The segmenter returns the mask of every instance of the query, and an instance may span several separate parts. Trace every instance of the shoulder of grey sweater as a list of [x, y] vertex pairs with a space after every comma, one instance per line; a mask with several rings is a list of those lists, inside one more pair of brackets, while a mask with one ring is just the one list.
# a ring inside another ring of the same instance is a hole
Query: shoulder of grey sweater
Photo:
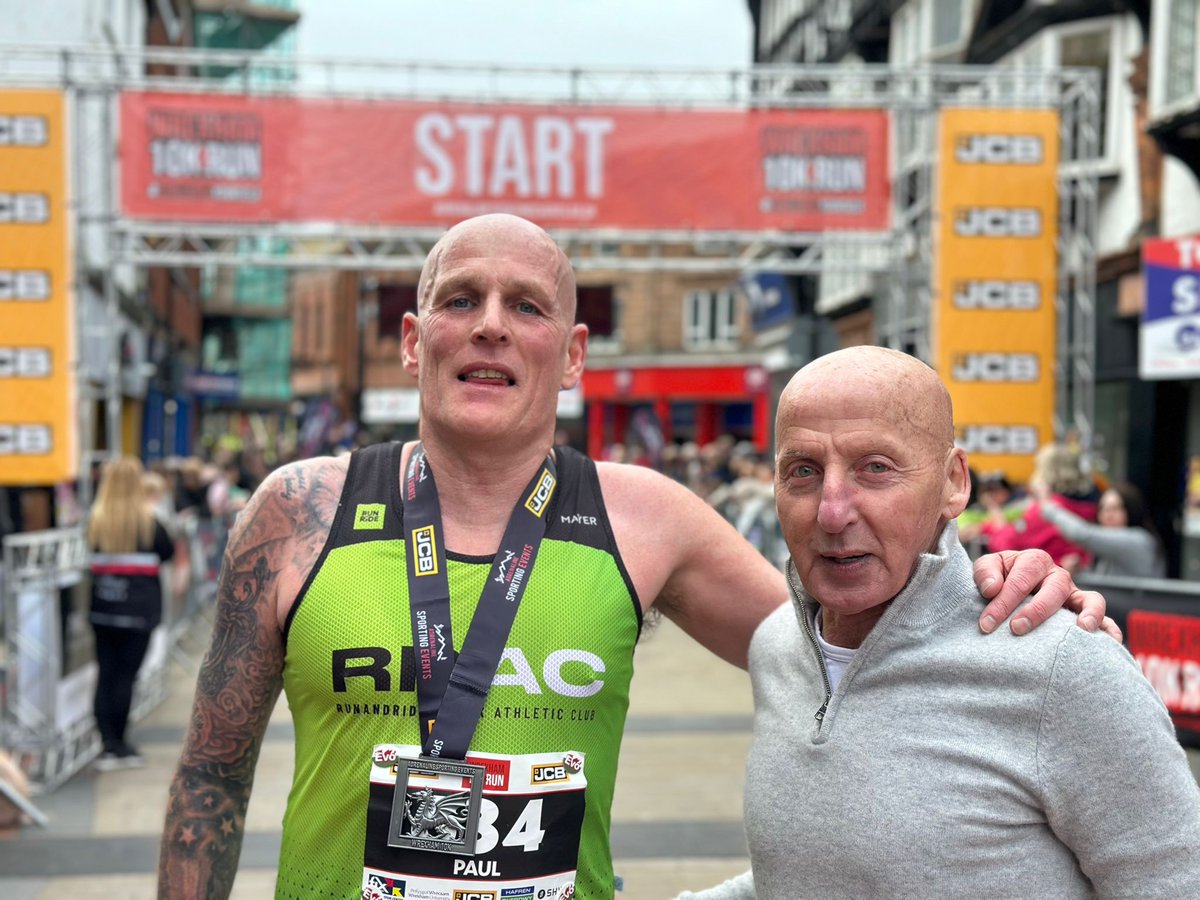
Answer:
[[[1020, 636], [1013, 634], [1007, 621], [987, 635], [978, 628], [979, 607], [965, 602], [950, 615], [939, 621], [934, 629], [914, 636], [916, 640], [906, 655], [908, 659], [936, 668], [939, 677], [964, 689], [973, 688], [989, 694], [999, 691], [1033, 691], [1040, 700], [1050, 683], [1060, 645], [1071, 630], [1084, 631], [1075, 624], [1075, 615], [1060, 610], [1032, 632]], [[891, 641], [878, 647], [885, 654], [900, 648]], [[894, 640], [905, 640], [898, 635]]]
[[1039, 724], [1039, 776], [1075, 785], [1084, 769], [1086, 778], [1126, 778], [1131, 771], [1154, 772], [1157, 779], [1170, 775], [1194, 793], [1195, 785], [1165, 705], [1126, 648], [1104, 635], [1073, 627], [1064, 633], [1056, 657]]
[[1103, 634], [1072, 627], [1065, 631], [1059, 644], [1044, 701], [1039, 729], [1040, 758], [1048, 765], [1073, 766], [1080, 741], [1096, 741], [1112, 744], [1106, 757], [1127, 763], [1132, 756], [1150, 751], [1153, 741], [1177, 747], [1174, 730], [1164, 704], [1152, 685], [1143, 675], [1137, 662], [1125, 647]]
[[[1135, 692], [1156, 698], [1157, 694], [1142, 674], [1140, 666], [1126, 647], [1101, 632], [1090, 632], [1078, 627], [1071, 627], [1063, 630], [1054, 661], [1054, 683], [1051, 688], [1056, 691], [1110, 691], [1115, 695], [1123, 695], [1131, 689]], [[1073, 621], [1074, 615], [1067, 612], [1067, 617]], [[1055, 617], [1065, 614], [1060, 611]]]

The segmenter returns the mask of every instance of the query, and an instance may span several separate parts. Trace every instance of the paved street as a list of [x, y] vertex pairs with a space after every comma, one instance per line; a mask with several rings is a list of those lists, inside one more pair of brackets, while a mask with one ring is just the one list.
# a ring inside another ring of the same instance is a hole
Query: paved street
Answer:
[[[744, 870], [748, 865], [741, 824], [741, 780], [748, 739], [750, 699], [749, 678], [701, 649], [666, 621], [641, 643], [615, 802], [613, 840], [617, 873], [625, 878], [624, 900], [653, 900], [711, 884]], [[131, 737], [148, 759], [146, 769], [101, 773], [88, 768], [55, 792], [35, 799], [52, 820], [46, 831], [30, 827], [0, 839], [0, 897], [11, 900], [70, 897], [74, 900], [147, 900], [154, 897], [158, 846], [169, 781], [182, 742], [194, 684], [194, 673], [173, 664], [169, 698], [132, 729]], [[258, 767], [240, 868], [233, 894], [237, 900], [259, 900], [272, 895], [282, 816], [292, 772], [292, 727], [282, 699], [270, 725]]]

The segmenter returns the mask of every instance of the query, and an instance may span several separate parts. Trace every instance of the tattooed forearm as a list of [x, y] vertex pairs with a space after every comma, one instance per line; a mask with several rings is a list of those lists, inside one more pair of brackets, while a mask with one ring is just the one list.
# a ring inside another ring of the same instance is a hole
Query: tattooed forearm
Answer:
[[265, 555], [258, 555], [248, 572], [241, 569], [233, 552], [227, 552], [218, 593], [219, 601], [212, 642], [200, 671], [190, 729], [170, 795], [160, 863], [160, 897], [228, 897], [236, 871], [255, 765], [265, 726], [280, 690], [282, 666], [281, 644], [265, 597], [274, 578]]
[[228, 897], [236, 871], [255, 768], [265, 729], [282, 687], [284, 653], [278, 607], [281, 595], [303, 581], [325, 542], [336, 508], [345, 469], [315, 459], [280, 471], [265, 482], [239, 517], [226, 549], [219, 581], [212, 640], [199, 674], [190, 728], [171, 790], [161, 851], [159, 897]]
[[250, 785], [243, 785], [219, 772], [199, 765], [180, 769], [172, 785], [168, 802], [167, 825], [163, 838], [160, 865], [159, 898], [227, 898], [231, 891], [241, 850]]

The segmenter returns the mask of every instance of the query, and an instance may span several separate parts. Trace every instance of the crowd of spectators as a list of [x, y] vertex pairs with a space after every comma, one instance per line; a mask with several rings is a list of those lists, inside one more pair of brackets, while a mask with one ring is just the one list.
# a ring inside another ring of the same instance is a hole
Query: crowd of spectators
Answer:
[[[1046, 550], [1056, 562], [1076, 574], [1087, 572], [1145, 577], [1165, 577], [1165, 551], [1137, 487], [1127, 482], [1110, 483], [1088, 470], [1081, 450], [1068, 442], [1050, 442], [1036, 454], [1033, 474], [1027, 485], [1013, 485], [1002, 471], [973, 472], [973, 502], [958, 520], [960, 538], [973, 556], [998, 550], [1038, 548]], [[653, 452], [637, 444], [612, 444], [605, 449], [603, 459], [652, 466], [692, 489], [723, 515], [740, 533], [771, 560], [781, 566], [788, 556], [774, 511], [773, 460], [750, 443], [727, 434], [702, 447], [693, 442], [666, 444]]]
[[1142, 494], [1134, 484], [1122, 481], [1110, 484], [1087, 470], [1082, 453], [1069, 443], [1052, 442], [1041, 447], [1035, 457], [1033, 473], [1026, 487], [1013, 486], [1000, 471], [975, 476], [973, 502], [959, 518], [959, 536], [973, 553], [1034, 548], [1045, 549], [1056, 562], [1075, 574], [1087, 572], [1138, 577], [1164, 577], [1166, 573], [1165, 549], [1146, 508]]
[[710, 443], [699, 445], [694, 442], [666, 443], [654, 455], [638, 444], [612, 444], [603, 453], [604, 460], [651, 466], [684, 485], [703, 498], [770, 560], [780, 566], [786, 561], [787, 554], [775, 511], [773, 478], [774, 468], [771, 456], [757, 449], [754, 444], [725, 433]]
[[[1080, 451], [1067, 443], [1051, 442], [1039, 450], [1029, 484], [1013, 485], [1001, 471], [973, 472], [973, 502], [958, 520], [960, 537], [973, 556], [993, 550], [1041, 548], [1073, 573], [1091, 571], [1161, 577], [1166, 572], [1163, 547], [1137, 487], [1125, 482], [1111, 484], [1087, 471]], [[704, 446], [692, 441], [640, 444], [631, 429], [629, 442], [608, 445], [602, 459], [656, 468], [704, 498], [748, 540], [776, 564], [783, 565], [787, 553], [774, 511], [773, 459], [750, 442], [725, 433]], [[279, 447], [266, 451], [252, 441], [226, 436], [214, 442], [209, 457], [168, 458], [147, 464], [147, 487], [159, 517], [176, 531], [187, 530], [201, 545], [202, 568], [215, 577], [228, 526], [271, 469], [296, 457], [301, 450], [289, 453]], [[345, 427], [323, 442], [317, 453], [342, 454], [369, 442], [367, 434]], [[0, 532], [14, 532], [14, 498], [0, 493]]]

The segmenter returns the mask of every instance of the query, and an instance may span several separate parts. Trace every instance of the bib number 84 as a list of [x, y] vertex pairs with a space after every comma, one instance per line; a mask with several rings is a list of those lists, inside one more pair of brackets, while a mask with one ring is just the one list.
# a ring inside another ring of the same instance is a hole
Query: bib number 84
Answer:
[[475, 854], [480, 855], [488, 853], [496, 847], [498, 840], [504, 847], [520, 847], [526, 852], [538, 851], [546, 832], [541, 828], [543, 798], [529, 800], [501, 842], [496, 823], [499, 813], [499, 806], [485, 797], [481, 803]]

